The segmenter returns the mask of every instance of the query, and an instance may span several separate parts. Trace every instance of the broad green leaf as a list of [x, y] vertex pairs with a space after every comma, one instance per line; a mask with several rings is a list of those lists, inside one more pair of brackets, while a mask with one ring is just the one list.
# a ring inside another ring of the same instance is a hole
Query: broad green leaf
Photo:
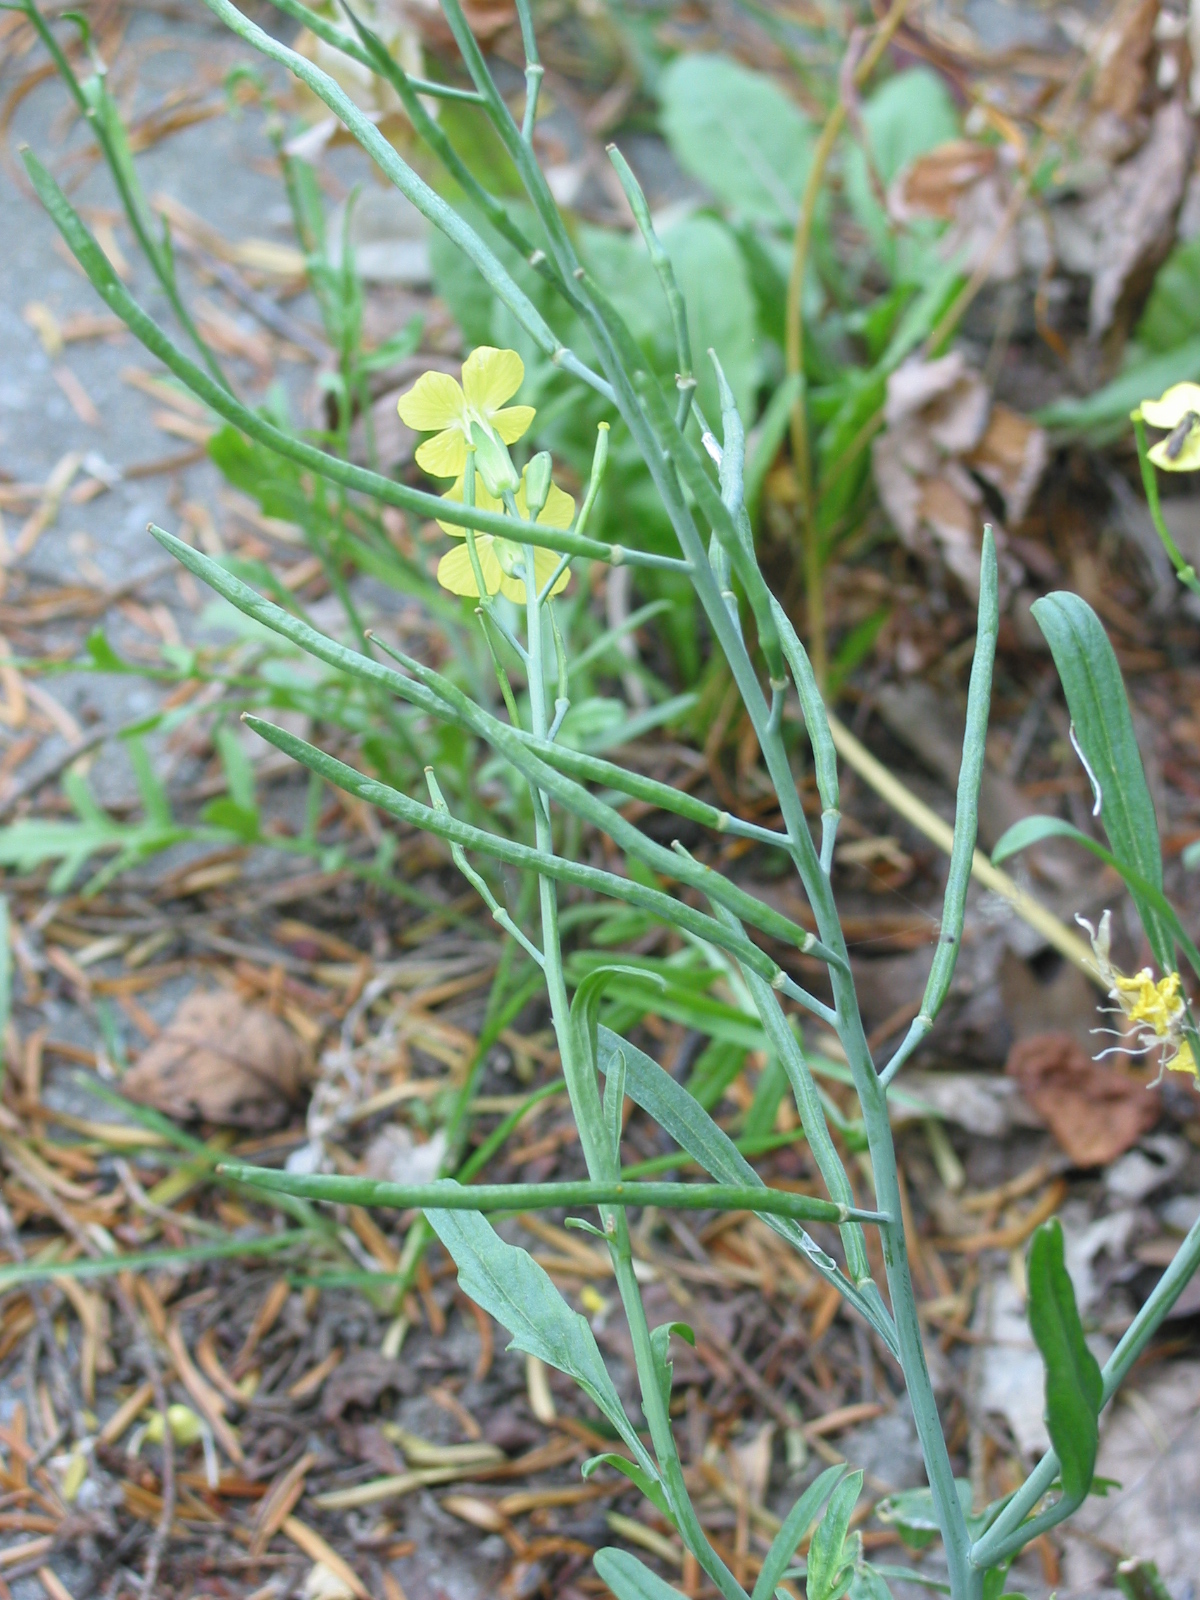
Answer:
[[1137, 345], [1149, 353], [1173, 352], [1190, 341], [1200, 338], [1200, 237], [1194, 237], [1177, 246], [1160, 268], [1134, 335]]
[[618, 1600], [684, 1600], [680, 1592], [668, 1584], [629, 1552], [609, 1546], [596, 1552], [593, 1563], [598, 1574]]
[[[1051, 649], [1065, 693], [1077, 740], [1098, 793], [1100, 818], [1118, 863], [1130, 869], [1162, 894], [1161, 838], [1137, 743], [1120, 669], [1103, 627], [1089, 605], [1077, 595], [1059, 591], [1035, 601], [1032, 611]], [[1165, 971], [1174, 968], [1173, 940], [1167, 921], [1145, 897], [1135, 892], [1133, 897], [1154, 954]]]
[[674, 1518], [660, 1483], [649, 1475], [639, 1464], [614, 1453], [604, 1453], [588, 1459], [581, 1464], [581, 1475], [588, 1480], [600, 1465], [606, 1465], [621, 1473], [638, 1487], [643, 1494], [668, 1521], [674, 1523]]
[[[878, 1502], [874, 1513], [882, 1523], [894, 1526], [905, 1544], [911, 1549], [918, 1550], [926, 1547], [941, 1533], [931, 1491], [926, 1487], [897, 1492]], [[955, 1479], [955, 1486], [965, 1517], [970, 1517], [972, 1504], [972, 1487], [967, 1479]]]
[[645, 1471], [653, 1475], [654, 1467], [625, 1413], [586, 1318], [572, 1310], [546, 1273], [527, 1251], [504, 1242], [480, 1213], [429, 1210], [425, 1216], [457, 1266], [459, 1284], [468, 1297], [494, 1317], [513, 1336], [510, 1347], [532, 1355], [572, 1377], [614, 1427]]
[[761, 1568], [750, 1600], [772, 1600], [776, 1589], [823, 1502], [845, 1470], [843, 1465], [830, 1466], [808, 1486], [792, 1508], [774, 1539]]
[[1051, 1441], [1059, 1458], [1064, 1496], [1074, 1503], [1082, 1502], [1092, 1483], [1098, 1446], [1098, 1416], [1103, 1394], [1103, 1381], [1098, 1363], [1085, 1342], [1073, 1287], [1065, 1266], [1062, 1224], [1055, 1219], [1035, 1231], [1028, 1258], [1028, 1314], [1032, 1333], [1045, 1365], [1046, 1422]]
[[682, 54], [664, 71], [659, 85], [663, 130], [675, 156], [685, 170], [702, 183], [734, 214], [777, 227], [792, 227], [811, 158], [813, 139], [811, 122], [769, 77], [716, 54]]
[[848, 1587], [853, 1574], [853, 1562], [858, 1552], [847, 1545], [850, 1519], [862, 1488], [864, 1474], [861, 1469], [844, 1478], [833, 1490], [825, 1513], [813, 1534], [808, 1551], [806, 1579], [807, 1600], [838, 1600]]

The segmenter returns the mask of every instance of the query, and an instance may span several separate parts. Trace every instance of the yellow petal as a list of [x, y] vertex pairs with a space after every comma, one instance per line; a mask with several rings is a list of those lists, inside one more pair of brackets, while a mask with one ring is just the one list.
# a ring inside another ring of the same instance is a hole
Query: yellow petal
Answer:
[[521, 438], [530, 426], [536, 414], [536, 409], [528, 406], [515, 406], [493, 411], [489, 415], [491, 423], [498, 435], [505, 444], [512, 444]]
[[[475, 492], [475, 505], [478, 509], [498, 513], [503, 511], [502, 502], [488, 493], [477, 473]], [[464, 473], [460, 473], [453, 486], [441, 498], [463, 503], [463, 481]], [[465, 537], [465, 527], [444, 522], [439, 519], [438, 524], [444, 531], [454, 537]]]
[[568, 529], [573, 522], [575, 515], [575, 499], [552, 482], [545, 505], [537, 520], [537, 523], [560, 529]]
[[[543, 588], [555, 570], [561, 558], [557, 552], [539, 549], [535, 555], [535, 572], [539, 590]], [[569, 583], [570, 571], [565, 569], [556, 581], [551, 593], [551, 597], [560, 593]]]
[[430, 370], [419, 377], [413, 387], [398, 399], [397, 408], [401, 419], [410, 427], [420, 432], [445, 429], [463, 417], [465, 409], [463, 392], [456, 380], [447, 374]]
[[429, 475], [439, 477], [457, 477], [464, 472], [466, 461], [466, 442], [463, 434], [456, 428], [449, 428], [422, 444], [415, 453], [415, 461]]
[[[463, 596], [478, 597], [479, 591], [471, 562], [469, 549], [465, 541], [450, 551], [438, 562], [437, 577], [439, 584], [450, 592]], [[494, 595], [507, 581], [494, 552], [490, 535], [476, 536], [476, 548], [487, 592]]]
[[1189, 411], [1200, 412], [1200, 384], [1185, 382], [1170, 387], [1157, 401], [1149, 400], [1143, 401], [1140, 408], [1144, 420], [1155, 428], [1174, 429]]
[[524, 378], [524, 363], [516, 351], [484, 346], [472, 351], [462, 368], [463, 390], [468, 404], [485, 415], [500, 408], [516, 392]]
[[1189, 1073], [1195, 1076], [1200, 1076], [1190, 1043], [1185, 1040], [1181, 1045], [1176, 1055], [1166, 1063], [1169, 1070]]
[[1168, 455], [1167, 448], [1171, 438], [1163, 439], [1148, 451], [1149, 460], [1161, 470], [1171, 472], [1186, 472], [1200, 470], [1200, 423], [1198, 423], [1174, 456]]

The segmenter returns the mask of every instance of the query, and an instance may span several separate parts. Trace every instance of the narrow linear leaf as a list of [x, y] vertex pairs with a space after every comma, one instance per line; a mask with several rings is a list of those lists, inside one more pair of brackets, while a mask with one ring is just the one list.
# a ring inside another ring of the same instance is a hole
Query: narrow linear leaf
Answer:
[[[1162, 893], [1161, 845], [1156, 817], [1135, 735], [1121, 671], [1108, 637], [1092, 608], [1076, 594], [1057, 591], [1034, 602], [1033, 613], [1051, 649], [1065, 693], [1077, 741], [1094, 787], [1098, 790], [1099, 815], [1117, 861]], [[1153, 952], [1165, 971], [1174, 968], [1171, 930], [1162, 915], [1146, 897], [1131, 891]]]
[[1036, 1230], [1028, 1257], [1028, 1312], [1031, 1329], [1045, 1364], [1045, 1415], [1052, 1444], [1059, 1458], [1064, 1496], [1073, 1503], [1080, 1503], [1087, 1494], [1093, 1478], [1098, 1444], [1098, 1415], [1103, 1395], [1103, 1381], [1098, 1363], [1085, 1342], [1073, 1287], [1065, 1266], [1063, 1232], [1056, 1218]]

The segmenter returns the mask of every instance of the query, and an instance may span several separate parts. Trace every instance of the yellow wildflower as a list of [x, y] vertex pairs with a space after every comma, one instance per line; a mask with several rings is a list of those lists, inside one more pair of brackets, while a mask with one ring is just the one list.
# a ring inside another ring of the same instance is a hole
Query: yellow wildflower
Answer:
[[458, 478], [464, 472], [472, 423], [508, 446], [524, 436], [535, 415], [534, 407], [505, 405], [524, 381], [524, 367], [521, 357], [514, 350], [480, 347], [471, 352], [462, 368], [462, 386], [448, 373], [426, 371], [398, 401], [400, 419], [417, 432], [436, 432], [414, 453], [418, 465], [432, 476]]
[[[475, 535], [475, 546], [488, 595], [501, 594], [521, 605], [527, 600], [524, 576], [524, 548], [520, 543], [485, 533]], [[454, 594], [476, 597], [479, 592], [463, 527], [439, 521], [445, 533], [465, 541], [442, 558], [436, 571], [439, 584]], [[575, 500], [552, 482], [537, 522], [558, 529], [569, 529], [575, 517]], [[539, 548], [534, 552], [535, 581], [540, 590], [549, 580], [561, 560], [556, 552]], [[502, 502], [488, 493], [477, 473], [474, 504], [481, 510], [503, 512]], [[528, 518], [525, 471], [514, 497], [519, 516]], [[463, 498], [462, 476], [442, 498], [461, 502]], [[551, 594], [558, 594], [568, 584], [569, 574], [565, 569], [556, 581]]]
[[1109, 994], [1130, 1026], [1120, 1048], [1142, 1055], [1161, 1049], [1161, 1069], [1187, 1073], [1200, 1078], [1193, 1050], [1184, 1032], [1189, 1020], [1179, 972], [1172, 972], [1156, 981], [1150, 968], [1144, 968], [1131, 976], [1122, 973], [1111, 964], [1111, 913], [1105, 910], [1098, 930], [1082, 917], [1075, 919], [1087, 929], [1100, 973], [1109, 986]]
[[1200, 384], [1185, 382], [1171, 386], [1158, 401], [1143, 401], [1140, 408], [1142, 418], [1153, 427], [1169, 431], [1168, 437], [1155, 444], [1148, 452], [1149, 458], [1160, 470], [1177, 472], [1200, 470]]

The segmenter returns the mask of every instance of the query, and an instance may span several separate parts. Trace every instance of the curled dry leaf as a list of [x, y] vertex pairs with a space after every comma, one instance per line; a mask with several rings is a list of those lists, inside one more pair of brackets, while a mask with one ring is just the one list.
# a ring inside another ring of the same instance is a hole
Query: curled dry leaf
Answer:
[[1017, 1080], [1027, 1101], [1034, 1108], [1066, 1154], [1080, 1167], [1103, 1166], [1133, 1146], [1156, 1122], [1160, 1111], [1159, 1092], [1115, 1063], [1093, 1060], [1075, 1038], [1062, 1032], [1032, 1035], [1014, 1045], [1006, 1064], [1006, 1072]]
[[963, 270], [969, 273], [986, 263], [989, 277], [1006, 282], [1016, 277], [1024, 263], [1021, 230], [1006, 223], [1016, 156], [1007, 146], [986, 145], [969, 139], [955, 139], [924, 153], [900, 171], [889, 190], [888, 203], [891, 216], [902, 224], [922, 219], [950, 223], [940, 242], [940, 252], [946, 259], [959, 258]]
[[123, 1092], [132, 1100], [151, 1106], [174, 1118], [261, 1129], [282, 1124], [303, 1089], [308, 1070], [307, 1052], [288, 1026], [264, 1007], [246, 1004], [232, 993], [194, 992], [181, 1003], [168, 1027], [145, 1049], [122, 1083]]
[[1022, 517], [1047, 461], [1047, 447], [1043, 431], [1007, 406], [992, 403], [984, 382], [968, 366], [962, 352], [956, 351], [930, 363], [915, 356], [889, 377], [885, 413], [886, 427], [873, 444], [873, 473], [882, 504], [906, 545], [927, 560], [938, 556], [972, 596], [978, 592], [982, 526], [989, 518], [978, 476], [1002, 495], [1007, 517], [1015, 523]]

